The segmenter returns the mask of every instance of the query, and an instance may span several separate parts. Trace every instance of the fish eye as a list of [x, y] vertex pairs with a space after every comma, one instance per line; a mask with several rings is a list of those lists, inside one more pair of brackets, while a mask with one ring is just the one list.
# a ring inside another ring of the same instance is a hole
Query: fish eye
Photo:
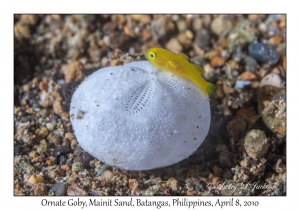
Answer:
[[155, 56], [154, 52], [150, 52], [149, 55], [150, 58], [154, 58]]

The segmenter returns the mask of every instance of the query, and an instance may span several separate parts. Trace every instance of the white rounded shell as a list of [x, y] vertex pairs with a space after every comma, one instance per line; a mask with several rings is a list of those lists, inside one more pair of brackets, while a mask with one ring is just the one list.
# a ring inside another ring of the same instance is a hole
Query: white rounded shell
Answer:
[[106, 164], [129, 170], [146, 170], [170, 165], [188, 157], [201, 145], [209, 130], [211, 113], [208, 99], [194, 82], [157, 69], [149, 61], [139, 61], [120, 66], [103, 68], [86, 78], [76, 90], [72, 98], [70, 109], [71, 120], [77, 140], [83, 149]]

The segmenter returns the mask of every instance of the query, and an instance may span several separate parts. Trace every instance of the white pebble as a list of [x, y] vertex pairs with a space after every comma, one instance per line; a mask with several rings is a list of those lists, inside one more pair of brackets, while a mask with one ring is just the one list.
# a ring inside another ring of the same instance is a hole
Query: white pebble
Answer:
[[277, 87], [282, 87], [282, 84], [280, 76], [276, 74], [267, 74], [261, 81], [260, 86], [263, 87], [265, 85], [269, 85]]
[[46, 128], [50, 131], [52, 131], [54, 129], [54, 125], [50, 122], [46, 123]]

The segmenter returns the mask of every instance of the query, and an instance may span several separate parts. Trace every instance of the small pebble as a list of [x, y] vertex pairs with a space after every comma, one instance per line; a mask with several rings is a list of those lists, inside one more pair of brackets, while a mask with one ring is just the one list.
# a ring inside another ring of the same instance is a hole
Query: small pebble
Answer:
[[34, 196], [44, 196], [48, 195], [48, 190], [47, 186], [43, 183], [38, 183], [34, 191]]
[[249, 166], [249, 162], [245, 160], [241, 160], [240, 163], [240, 165], [244, 168], [250, 167]]
[[50, 144], [55, 144], [53, 145], [58, 146], [60, 143], [61, 145], [61, 140], [59, 136], [55, 134], [53, 134], [52, 132], [48, 135], [47, 139]]
[[186, 22], [184, 20], [180, 20], [176, 22], [178, 30], [181, 32], [185, 32], [186, 28], [187, 30]]
[[227, 127], [226, 125], [227, 130], [232, 137], [238, 137], [242, 135], [246, 128], [246, 123], [242, 118], [238, 117], [236, 118], [235, 118], [228, 122]]
[[264, 131], [258, 130], [253, 130], [255, 129], [251, 130], [246, 134], [244, 142], [244, 147], [246, 151], [249, 156], [256, 159], [264, 157], [268, 150], [268, 146], [269, 147], [267, 136], [266, 138]]
[[30, 187], [31, 186], [38, 183], [44, 183], [44, 179], [43, 176], [39, 175], [33, 175], [28, 179], [27, 183]]
[[39, 154], [46, 153], [47, 153], [48, 148], [48, 144], [45, 139], [43, 139], [39, 142], [41, 143], [37, 146], [37, 151]]
[[197, 31], [202, 28], [202, 20], [198, 17], [194, 19], [192, 24], [194, 32], [195, 31]]
[[55, 179], [57, 176], [57, 172], [55, 171], [51, 171], [50, 173], [50, 177], [53, 179]]
[[83, 70], [83, 66], [79, 61], [75, 61], [70, 64], [65, 66], [64, 68], [64, 72], [65, 80], [67, 83], [74, 82], [80, 82], [82, 81], [84, 77]]
[[20, 22], [22, 22], [24, 24], [31, 25], [35, 25], [37, 23], [38, 19], [38, 15], [27, 14], [23, 14], [22, 16], [21, 14]]
[[201, 29], [197, 31], [196, 38], [195, 40], [198, 46], [202, 48], [204, 48], [208, 46], [209, 46], [210, 42], [210, 34], [209, 30], [205, 29], [206, 28], [201, 28]]
[[47, 123], [46, 124], [46, 128], [50, 131], [51, 131], [55, 128], [54, 127], [53, 123], [49, 122]]
[[247, 125], [247, 129], [250, 129], [255, 123], [258, 119], [259, 117], [255, 110], [254, 111], [253, 107], [243, 107], [236, 113], [235, 117], [240, 117], [245, 121]]
[[223, 90], [225, 94], [229, 94], [234, 93], [234, 88], [230, 87], [226, 85], [223, 85]]
[[213, 20], [211, 24], [211, 31], [215, 34], [222, 37], [226, 36], [227, 33], [231, 30], [232, 26], [232, 25], [231, 21], [226, 18], [222, 17], [223, 16], [219, 16]]
[[75, 139], [75, 135], [73, 133], [67, 132], [65, 135], [65, 140], [71, 141], [71, 140]]
[[[69, 168], [68, 164], [64, 165], [61, 165], [61, 169], [65, 171], [70, 171], [70, 166]], [[68, 162], [68, 161], [67, 160], [67, 162]]]
[[129, 26], [124, 26], [124, 33], [129, 36], [134, 37], [135, 35], [135, 34], [134, 30], [128, 27]]
[[152, 36], [151, 31], [148, 29], [144, 29], [142, 32], [142, 37], [143, 41], [145, 41], [149, 40]]
[[247, 86], [251, 84], [251, 83], [252, 82], [248, 81], [237, 80], [235, 84], [235, 88], [243, 89]]
[[150, 23], [151, 22], [151, 18], [150, 15], [144, 15], [146, 14], [140, 15], [135, 14], [130, 16], [136, 21], [138, 21], [142, 23], [142, 25], [146, 25]]
[[252, 42], [255, 38], [255, 35], [254, 30], [251, 26], [250, 22], [248, 21], [244, 21], [237, 24], [237, 26], [233, 29], [231, 30], [228, 36], [228, 48], [232, 50], [233, 48], [234, 50], [234, 46], [239, 45], [245, 45]]
[[268, 45], [268, 44], [256, 42], [254, 42], [249, 46], [248, 51], [249, 55], [254, 58], [258, 61], [264, 63], [272, 64], [272, 65], [277, 63], [279, 61], [280, 57], [276, 51], [274, 47]]
[[28, 25], [27, 24], [23, 24], [23, 23], [19, 21], [19, 22], [16, 23], [14, 27], [14, 32], [16, 37], [20, 38], [22, 37], [29, 38], [30, 34], [30, 30]]
[[131, 191], [131, 195], [133, 195], [137, 192], [139, 191], [139, 185], [137, 180], [135, 179], [129, 179], [129, 190]]
[[61, 165], [65, 165], [67, 161], [67, 159], [68, 159], [66, 155], [60, 155], [59, 158], [59, 164]]
[[220, 57], [214, 57], [211, 61], [210, 63], [212, 67], [216, 68], [221, 67], [226, 63], [224, 62], [226, 62], [224, 58]]
[[71, 147], [72, 149], [76, 147], [78, 144], [76, 140], [77, 139], [72, 139], [71, 142]]
[[268, 74], [261, 80], [260, 84], [260, 87], [262, 87], [266, 85], [269, 85], [280, 88], [281, 86], [282, 88], [282, 84], [280, 76], [277, 74]]
[[249, 71], [246, 71], [242, 73], [239, 77], [239, 79], [243, 81], [247, 81], [252, 80], [257, 78], [257, 76], [253, 73]]
[[183, 51], [181, 50], [183, 49], [182, 46], [178, 40], [179, 39], [173, 38], [172, 38], [167, 42], [166, 47], [167, 49], [177, 54]]
[[97, 164], [94, 170], [95, 172], [98, 176], [102, 175], [106, 170], [108, 168], [104, 165], [98, 165], [97, 167]]
[[239, 62], [242, 60], [243, 56], [243, 51], [241, 45], [237, 45], [233, 48], [233, 52], [232, 56], [234, 61]]
[[43, 81], [42, 80], [39, 84], [39, 89], [42, 90], [47, 90], [48, 85], [47, 82]]
[[86, 196], [89, 194], [84, 190], [82, 185], [80, 185], [80, 183], [76, 181], [75, 181], [71, 184], [72, 185], [68, 187], [67, 191], [67, 195], [70, 196]]
[[212, 177], [212, 182], [216, 187], [218, 184], [221, 180], [221, 178], [219, 177], [214, 177], [213, 179]]
[[256, 72], [258, 68], [258, 64], [256, 60], [250, 56], [246, 55], [248, 56], [245, 56], [244, 60], [245, 64], [245, 70], [248, 71], [252, 71]]
[[197, 194], [198, 193], [194, 190], [189, 190], [186, 192], [186, 196], [196, 196]]
[[76, 162], [72, 164], [72, 171], [77, 172], [82, 170], [83, 168], [83, 167], [82, 163], [78, 162]]
[[276, 45], [282, 42], [283, 40], [283, 36], [277, 35], [272, 37], [268, 40], [268, 44], [271, 45]]
[[189, 47], [189, 46], [191, 43], [191, 39], [189, 38], [188, 37], [186, 33], [180, 33], [178, 36], [178, 41], [185, 47]]
[[48, 134], [49, 133], [47, 128], [46, 127], [42, 127], [38, 130], [38, 134], [39, 138], [42, 138], [40, 139], [45, 138], [46, 138]]
[[276, 172], [280, 174], [284, 174], [286, 171], [286, 165], [284, 164], [282, 164], [282, 160], [280, 159], [279, 158], [274, 168]]
[[110, 66], [118, 66], [122, 64], [122, 62], [120, 60], [116, 59], [110, 61]]
[[113, 173], [109, 170], [105, 170], [107, 171], [104, 171], [100, 177], [101, 182], [102, 181], [106, 181], [106, 182], [111, 180], [113, 177]]
[[178, 190], [178, 184], [179, 184], [177, 180], [173, 177], [172, 177], [168, 179], [167, 183], [168, 187], [169, 185], [173, 191]]
[[37, 155], [36, 151], [32, 150], [31, 152], [30, 150], [29, 156], [33, 159], [37, 157]]

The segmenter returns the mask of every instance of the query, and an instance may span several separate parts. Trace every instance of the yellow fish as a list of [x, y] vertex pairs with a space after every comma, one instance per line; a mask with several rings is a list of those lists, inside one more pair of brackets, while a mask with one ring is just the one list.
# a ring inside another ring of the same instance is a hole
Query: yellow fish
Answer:
[[215, 94], [216, 86], [206, 81], [202, 76], [204, 73], [204, 69], [200, 66], [190, 63], [188, 56], [182, 53], [176, 54], [162, 48], [150, 48], [146, 53], [146, 57], [156, 68], [169, 71], [178, 76], [189, 79], [193, 82], [198, 85], [200, 89], [204, 92], [204, 94], [211, 97]]

